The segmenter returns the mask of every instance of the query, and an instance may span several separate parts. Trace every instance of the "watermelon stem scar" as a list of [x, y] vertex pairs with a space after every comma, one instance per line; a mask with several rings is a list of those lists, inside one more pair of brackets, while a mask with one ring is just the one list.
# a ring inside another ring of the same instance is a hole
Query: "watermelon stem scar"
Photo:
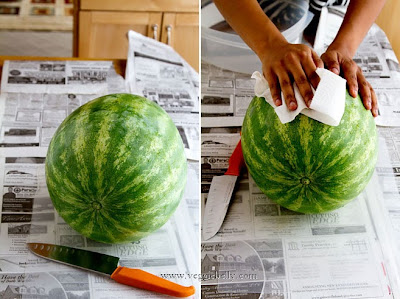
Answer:
[[101, 203], [97, 202], [98, 201], [93, 201], [92, 204], [92, 208], [95, 210], [100, 210], [102, 207]]
[[309, 185], [311, 181], [310, 180], [310, 179], [306, 177], [302, 177], [300, 181], [301, 183], [301, 184], [305, 185]]

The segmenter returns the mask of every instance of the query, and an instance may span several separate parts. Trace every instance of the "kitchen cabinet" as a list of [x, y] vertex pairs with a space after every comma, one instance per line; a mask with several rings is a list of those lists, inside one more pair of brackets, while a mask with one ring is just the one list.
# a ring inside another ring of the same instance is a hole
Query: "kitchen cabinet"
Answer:
[[128, 48], [127, 31], [132, 30], [169, 45], [175, 49], [197, 72], [199, 68], [199, 24], [198, 1], [190, 0], [171, 0], [167, 1], [157, 0], [142, 1], [132, 0], [117, 0], [113, 1], [99, 0], [76, 0], [74, 6], [78, 8], [75, 12], [74, 35], [74, 56], [92, 58], [119, 59], [126, 59]]
[[377, 18], [376, 23], [381, 29], [385, 32], [396, 55], [398, 60], [400, 60], [400, 28], [399, 24], [400, 12], [400, 1], [396, 0], [387, 0], [381, 12]]

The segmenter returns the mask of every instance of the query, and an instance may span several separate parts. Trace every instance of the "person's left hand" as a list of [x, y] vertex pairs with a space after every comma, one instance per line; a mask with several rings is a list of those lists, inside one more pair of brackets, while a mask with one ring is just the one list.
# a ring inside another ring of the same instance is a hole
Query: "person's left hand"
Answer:
[[371, 85], [365, 78], [360, 67], [354, 62], [351, 55], [342, 49], [337, 49], [329, 47], [325, 53], [320, 57], [324, 63], [326, 68], [338, 75], [340, 74], [346, 79], [350, 95], [353, 97], [356, 97], [359, 91], [364, 106], [367, 110], [371, 110], [371, 112], [374, 117], [378, 116], [378, 107], [377, 98], [375, 93]]

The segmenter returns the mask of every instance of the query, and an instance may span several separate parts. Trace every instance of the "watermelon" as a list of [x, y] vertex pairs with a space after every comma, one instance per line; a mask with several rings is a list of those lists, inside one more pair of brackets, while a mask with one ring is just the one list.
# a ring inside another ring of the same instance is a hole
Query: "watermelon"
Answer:
[[281, 123], [272, 106], [266, 102], [264, 98], [254, 97], [247, 110], [242, 127], [242, 147], [244, 158], [250, 174], [259, 188], [271, 200], [288, 209], [302, 213], [317, 213], [330, 211], [343, 206], [357, 196], [365, 187], [371, 177], [374, 170], [377, 158], [377, 133], [375, 123], [370, 111], [365, 109], [359, 96], [355, 100], [347, 93], [346, 98], [345, 111], [339, 125], [335, 127], [324, 124], [301, 114], [297, 116], [295, 120], [286, 124]]
[[49, 146], [45, 165], [47, 186], [54, 206], [61, 217], [76, 231], [93, 240], [106, 243], [123, 243], [138, 240], [148, 235], [162, 226], [170, 217], [177, 207], [182, 197], [186, 183], [187, 165], [183, 143], [178, 130], [169, 116], [160, 106], [142, 97], [129, 94], [111, 94], [93, 100], [78, 108], [65, 119], [55, 133]]

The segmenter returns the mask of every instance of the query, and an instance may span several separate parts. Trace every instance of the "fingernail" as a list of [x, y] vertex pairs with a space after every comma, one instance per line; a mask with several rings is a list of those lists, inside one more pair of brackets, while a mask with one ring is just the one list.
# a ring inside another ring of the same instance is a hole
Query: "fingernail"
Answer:
[[372, 107], [371, 100], [368, 100], [367, 103], [367, 108], [369, 111]]
[[336, 68], [332, 68], [331, 71], [336, 74], [339, 75], [339, 70]]
[[352, 93], [353, 97], [357, 97], [358, 91], [357, 93], [357, 89], [353, 88], [352, 89]]
[[307, 102], [307, 106], [310, 107], [312, 100], [308, 100]]
[[289, 103], [289, 109], [291, 110], [295, 110], [297, 107], [296, 103], [292, 101]]
[[279, 106], [283, 103], [282, 102], [280, 99], [276, 99], [275, 101], [275, 105], [278, 106]]
[[378, 111], [375, 107], [373, 110], [373, 114], [376, 116], [378, 116]]

